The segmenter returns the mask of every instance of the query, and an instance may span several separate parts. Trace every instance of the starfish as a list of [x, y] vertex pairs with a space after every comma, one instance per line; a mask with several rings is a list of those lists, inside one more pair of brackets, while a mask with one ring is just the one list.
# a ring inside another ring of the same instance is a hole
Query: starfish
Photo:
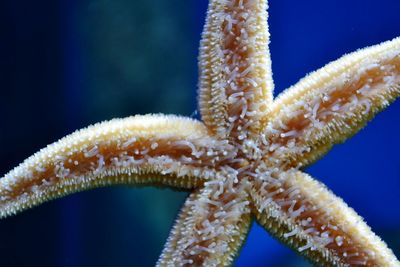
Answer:
[[354, 52], [310, 74], [273, 100], [273, 82], [268, 45], [267, 0], [210, 0], [200, 51], [199, 105], [202, 121], [171, 115], [151, 115], [137, 116], [100, 123], [74, 133], [39, 151], [0, 179], [0, 217], [5, 217], [57, 197], [100, 186], [121, 184], [161, 186], [191, 191], [178, 217], [157, 264], [161, 266], [226, 266], [231, 264], [243, 243], [252, 220], [256, 219], [269, 233], [317, 265], [332, 266], [400, 266], [400, 262], [382, 240], [374, 234], [359, 215], [319, 182], [301, 171], [324, 155], [334, 144], [341, 143], [359, 130], [380, 111], [400, 95], [400, 38]]

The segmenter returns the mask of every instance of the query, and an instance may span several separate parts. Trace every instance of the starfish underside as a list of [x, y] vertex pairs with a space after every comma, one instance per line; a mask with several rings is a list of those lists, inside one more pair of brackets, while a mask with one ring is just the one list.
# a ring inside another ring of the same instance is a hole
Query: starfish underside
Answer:
[[373, 233], [360, 216], [324, 186], [300, 170], [319, 158], [335, 144], [340, 143], [354, 134], [400, 94], [400, 42], [399, 38], [349, 54], [311, 74], [273, 100], [273, 83], [268, 45], [269, 41], [266, 0], [211, 0], [201, 43], [199, 62], [200, 72], [199, 105], [203, 122], [176, 116], [155, 115], [137, 116], [97, 124], [76, 132], [41, 150], [0, 179], [0, 216], [5, 217], [54, 198], [94, 187], [118, 184], [164, 186], [192, 191], [183, 207], [157, 264], [161, 266], [183, 266], [188, 265], [221, 266], [231, 265], [240, 248], [253, 218], [271, 234], [317, 265], [332, 266], [400, 266], [392, 251]]

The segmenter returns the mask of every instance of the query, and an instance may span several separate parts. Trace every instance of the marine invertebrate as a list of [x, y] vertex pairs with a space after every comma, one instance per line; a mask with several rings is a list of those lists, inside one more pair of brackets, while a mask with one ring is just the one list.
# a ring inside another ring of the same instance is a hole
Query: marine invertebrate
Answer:
[[211, 1], [201, 48], [200, 63], [200, 107], [204, 123], [173, 116], [138, 116], [96, 125], [65, 138], [34, 155], [0, 180], [1, 214], [5, 216], [53, 197], [105, 184], [153, 184], [194, 190], [183, 208], [158, 264], [183, 265], [188, 264], [225, 265], [231, 263], [242, 241], [251, 219], [251, 213], [274, 235], [316, 263], [330, 265], [392, 265], [398, 263], [390, 250], [370, 230], [355, 213], [329, 191], [299, 170], [322, 155], [334, 144], [342, 141], [360, 128], [399, 94], [400, 40], [396, 39], [349, 55], [304, 79], [273, 102], [272, 97], [273, 87], [269, 59], [265, 1]]

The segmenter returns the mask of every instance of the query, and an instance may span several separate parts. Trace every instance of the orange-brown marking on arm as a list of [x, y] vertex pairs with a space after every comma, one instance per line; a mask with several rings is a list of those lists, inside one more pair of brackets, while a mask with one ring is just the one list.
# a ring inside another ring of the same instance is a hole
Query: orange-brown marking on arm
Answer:
[[247, 192], [243, 189], [249, 185], [243, 183], [231, 188], [219, 181], [209, 181], [205, 183], [205, 188], [192, 193], [184, 205], [164, 248], [163, 252], [156, 266], [227, 266], [231, 265], [241, 246], [248, 232], [251, 220], [250, 215], [249, 202], [247, 199]]
[[[264, 132], [270, 150], [269, 157], [277, 158], [287, 162], [289, 167], [302, 167], [311, 163], [328, 151], [332, 145], [343, 142], [359, 130], [380, 111], [400, 95], [400, 38], [350, 54], [309, 75], [297, 84], [280, 95], [274, 104], [270, 116], [270, 120]], [[275, 151], [273, 147], [281, 147]]]
[[219, 137], [224, 138], [228, 137], [237, 142], [241, 142], [247, 138], [256, 139], [261, 127], [261, 121], [265, 113], [272, 103], [272, 96], [273, 86], [270, 60], [268, 46], [269, 38], [266, 9], [267, 5], [265, 0], [238, 0], [232, 1], [212, 0], [209, 5], [206, 22], [202, 37], [199, 61], [200, 75], [199, 102], [202, 118], [209, 129]]
[[214, 175], [212, 170], [217, 161], [229, 155], [230, 148], [226, 142], [216, 141], [208, 136], [204, 125], [199, 122], [174, 116], [137, 116], [124, 119], [118, 119], [92, 126], [74, 133], [43, 149], [31, 157], [0, 179], [0, 216], [3, 217], [42, 202], [49, 199], [90, 188], [110, 184], [130, 184], [134, 185], [151, 184], [187, 189], [198, 187]]
[[275, 178], [281, 183], [281, 187], [276, 187], [270, 183], [259, 183], [253, 190], [252, 196], [256, 204], [254, 211], [258, 222], [284, 243], [290, 246], [315, 264], [325, 266], [397, 266], [399, 263], [393, 253], [380, 238], [375, 235], [359, 215], [323, 185], [306, 174], [296, 170], [291, 170]]

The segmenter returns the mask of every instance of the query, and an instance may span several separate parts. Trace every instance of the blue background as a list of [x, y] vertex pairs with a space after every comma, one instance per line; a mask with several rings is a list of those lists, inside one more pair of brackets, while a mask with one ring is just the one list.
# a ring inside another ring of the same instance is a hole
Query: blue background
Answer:
[[[196, 117], [197, 49], [206, 9], [207, 1], [157, 0], [81, 0], [58, 1], [2, 0], [0, 6], [0, 176], [42, 147], [77, 129], [98, 121], [137, 114], [154, 113], [173, 113]], [[167, 190], [140, 188], [104, 188], [77, 194], [51, 202], [13, 217], [0, 221], [0, 265], [5, 266], [151, 266], [155, 263], [186, 193]], [[368, 0], [306, 1], [272, 0], [270, 6], [271, 51], [276, 95], [309, 72], [316, 69], [348, 52], [400, 36], [400, 25], [398, 21], [400, 2], [396, 0]], [[383, 238], [400, 258], [400, 212], [397, 204], [400, 185], [399, 131], [400, 102], [395, 102], [363, 130], [343, 145], [338, 145], [325, 157], [306, 171], [325, 183], [359, 213], [379, 236]], [[254, 225], [237, 262], [236, 266], [309, 266], [300, 257], [273, 239], [260, 227]]]

